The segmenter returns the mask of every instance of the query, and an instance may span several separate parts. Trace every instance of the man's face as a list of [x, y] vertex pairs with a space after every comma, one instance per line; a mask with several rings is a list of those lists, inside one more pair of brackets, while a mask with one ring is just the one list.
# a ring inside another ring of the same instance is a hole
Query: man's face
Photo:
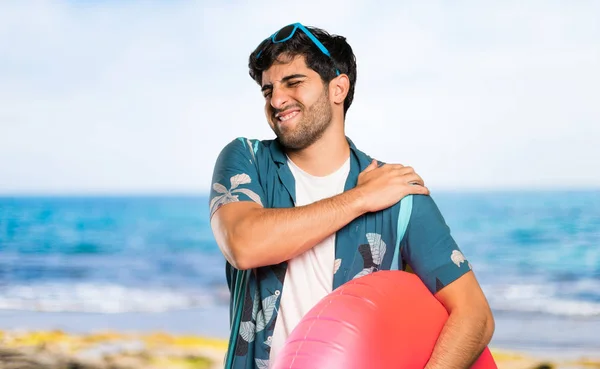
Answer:
[[315, 71], [307, 67], [303, 56], [297, 56], [288, 62], [282, 63], [276, 62], [262, 74], [262, 91], [265, 98], [265, 113], [269, 124], [283, 146], [291, 150], [302, 150], [317, 141], [331, 124], [332, 116], [332, 108], [330, 104], [327, 86], [324, 86], [320, 77]]

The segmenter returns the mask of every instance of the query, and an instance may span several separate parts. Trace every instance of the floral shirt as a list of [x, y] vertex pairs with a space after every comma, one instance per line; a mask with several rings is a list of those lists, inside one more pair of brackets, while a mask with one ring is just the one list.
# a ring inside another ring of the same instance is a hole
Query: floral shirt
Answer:
[[[336, 233], [333, 290], [350, 280], [381, 270], [399, 269], [404, 270], [409, 268], [420, 277], [431, 293], [435, 293], [470, 270], [472, 266], [464, 257], [450, 233], [449, 229], [431, 196], [414, 195], [412, 213], [405, 233], [401, 240], [396, 239], [400, 202], [382, 211], [365, 214], [355, 219]], [[253, 201], [267, 208], [293, 208], [295, 201], [295, 181], [287, 163], [286, 156], [277, 140], [257, 140], [238, 138], [226, 145], [216, 160], [210, 197], [210, 217], [222, 205], [238, 201]], [[271, 343], [284, 284], [287, 262], [254, 269], [247, 284], [241, 322], [239, 331], [231, 332], [231, 337], [237, 340], [233, 368], [268, 368]], [[373, 160], [359, 149], [348, 139], [351, 149], [351, 167], [345, 186], [346, 191], [356, 186], [358, 176]], [[237, 270], [226, 262], [226, 278], [230, 292], [235, 289]], [[401, 247], [397, 265], [391, 266], [395, 244]], [[229, 313], [233, 312], [232, 300]]]

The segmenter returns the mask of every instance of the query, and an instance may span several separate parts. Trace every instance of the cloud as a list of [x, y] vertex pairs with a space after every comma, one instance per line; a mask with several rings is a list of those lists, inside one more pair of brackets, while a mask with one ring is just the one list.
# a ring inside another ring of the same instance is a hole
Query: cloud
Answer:
[[596, 103], [600, 81], [600, 31], [593, 15], [600, 13], [600, 5], [592, 1], [572, 3], [522, 2], [410, 2], [377, 6], [365, 1], [286, 3], [274, 8], [271, 2], [71, 2], [37, 1], [0, 4], [0, 155], [0, 192], [205, 192], [209, 188], [212, 165], [221, 147], [237, 136], [268, 138], [273, 137], [264, 119], [259, 89], [247, 75], [247, 56], [260, 41], [281, 26], [298, 20], [347, 36], [357, 56], [359, 68], [356, 98], [347, 120], [348, 134], [361, 148], [384, 161], [412, 164], [433, 188], [463, 188], [600, 186], [600, 172], [593, 158], [600, 157], [600, 106]]

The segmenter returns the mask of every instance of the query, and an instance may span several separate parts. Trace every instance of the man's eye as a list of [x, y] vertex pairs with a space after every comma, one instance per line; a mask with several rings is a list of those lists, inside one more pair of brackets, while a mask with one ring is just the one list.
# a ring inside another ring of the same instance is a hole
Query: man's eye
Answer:
[[263, 92], [263, 96], [265, 99], [268, 98], [271, 94], [271, 92], [265, 92], [264, 94]]
[[299, 84], [300, 84], [301, 81], [292, 81], [294, 82], [289, 82], [288, 85], [291, 86], [295, 86]]

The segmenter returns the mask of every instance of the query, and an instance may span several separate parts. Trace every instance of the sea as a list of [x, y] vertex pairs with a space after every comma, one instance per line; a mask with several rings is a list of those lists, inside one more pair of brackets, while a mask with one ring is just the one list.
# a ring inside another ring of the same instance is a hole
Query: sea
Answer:
[[[0, 197], [0, 329], [62, 329], [78, 331], [108, 328], [126, 330], [161, 330], [213, 335], [226, 338], [228, 334], [228, 293], [225, 277], [224, 259], [213, 237], [208, 218], [208, 200], [206, 196], [34, 196]], [[600, 352], [600, 200], [600, 191], [584, 191], [433, 192], [432, 196], [444, 216], [453, 236], [470, 262], [494, 312], [497, 327], [491, 346], [534, 351], [566, 351]]]

